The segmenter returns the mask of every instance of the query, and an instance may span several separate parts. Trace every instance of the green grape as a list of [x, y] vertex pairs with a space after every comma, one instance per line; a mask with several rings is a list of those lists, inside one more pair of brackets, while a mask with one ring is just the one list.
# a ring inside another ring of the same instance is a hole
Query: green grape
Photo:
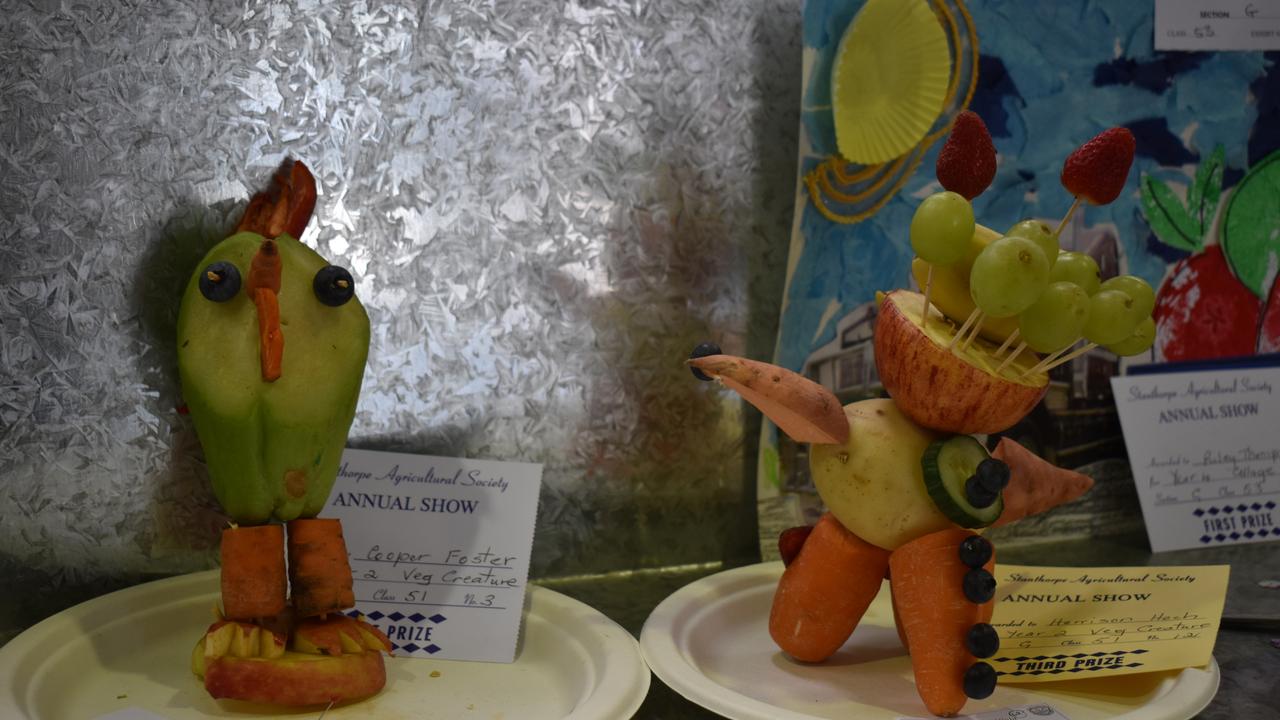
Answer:
[[1032, 241], [1022, 237], [1006, 236], [989, 243], [974, 260], [970, 276], [970, 294], [977, 307], [990, 316], [998, 318], [1016, 315], [1031, 305], [1047, 287], [1050, 269], [1048, 261], [1038, 246]]
[[1120, 356], [1134, 356], [1147, 351], [1154, 343], [1156, 332], [1156, 327], [1153, 318], [1148, 316], [1141, 322], [1129, 337], [1116, 343], [1112, 343], [1105, 346], [1108, 350]]
[[970, 202], [956, 192], [944, 191], [927, 197], [917, 208], [910, 225], [910, 241], [914, 252], [922, 259], [932, 264], [943, 266], [951, 265], [963, 258], [975, 229], [975, 220]]
[[1063, 251], [1058, 254], [1056, 263], [1051, 267], [1050, 282], [1064, 281], [1073, 283], [1081, 287], [1090, 296], [1094, 295], [1100, 288], [1100, 270], [1093, 258], [1083, 253], [1068, 251]]
[[1069, 282], [1059, 282], [1050, 284], [1035, 302], [1018, 316], [1019, 336], [1032, 349], [1041, 353], [1050, 353], [1072, 344], [1081, 337], [1090, 309], [1090, 297], [1081, 287]]
[[1005, 235], [1022, 237], [1031, 240], [1037, 244], [1050, 262], [1051, 269], [1055, 264], [1059, 254], [1058, 238], [1044, 223], [1033, 220], [1025, 220], [1015, 224]]
[[1147, 282], [1136, 276], [1130, 275], [1112, 277], [1101, 284], [1101, 289], [1110, 289], [1119, 290], [1129, 295], [1134, 301], [1139, 315], [1143, 317], [1149, 316], [1153, 311], [1155, 303], [1155, 294], [1152, 288]]
[[1133, 333], [1143, 318], [1138, 313], [1135, 301], [1126, 294], [1118, 290], [1100, 290], [1091, 297], [1089, 315], [1084, 328], [1084, 335], [1091, 342], [1104, 346], [1124, 340]]

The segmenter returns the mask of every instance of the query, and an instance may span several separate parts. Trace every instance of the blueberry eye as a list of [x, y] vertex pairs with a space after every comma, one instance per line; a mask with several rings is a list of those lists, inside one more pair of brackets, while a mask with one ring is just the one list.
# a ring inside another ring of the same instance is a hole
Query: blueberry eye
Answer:
[[[690, 355], [690, 359], [695, 359], [712, 355], [718, 355], [722, 353], [721, 347], [711, 342], [703, 342], [695, 347]], [[700, 369], [694, 367], [689, 368], [696, 379], [706, 382], [710, 382], [714, 379], [707, 375]]]
[[208, 300], [221, 303], [232, 299], [239, 291], [241, 287], [241, 276], [236, 266], [229, 262], [219, 261], [211, 264], [204, 269], [199, 278], [199, 287], [202, 294]]
[[354, 282], [351, 275], [345, 268], [331, 265], [322, 268], [316, 273], [313, 283], [313, 289], [320, 302], [328, 306], [337, 307], [347, 303], [354, 295]]

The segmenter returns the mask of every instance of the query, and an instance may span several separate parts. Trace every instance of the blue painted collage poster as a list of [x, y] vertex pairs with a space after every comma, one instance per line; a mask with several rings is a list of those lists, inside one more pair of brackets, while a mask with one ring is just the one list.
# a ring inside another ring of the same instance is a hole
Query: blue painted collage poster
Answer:
[[[1057, 224], [1074, 200], [1059, 180], [1064, 160], [1075, 148], [1109, 127], [1127, 127], [1136, 138], [1136, 156], [1119, 199], [1105, 206], [1082, 205], [1059, 235], [1060, 247], [1093, 256], [1104, 278], [1132, 273], [1156, 289], [1157, 340], [1149, 352], [1124, 360], [1100, 348], [1053, 369], [1047, 396], [1028, 417], [1005, 433], [1055, 463], [1093, 476], [1102, 493], [1133, 491], [1109, 380], [1129, 365], [1246, 356], [1280, 350], [1280, 52], [1167, 52], [1154, 50], [1152, 3], [929, 1], [951, 38], [953, 84], [941, 115], [928, 135], [903, 156], [878, 166], [861, 168], [840, 160], [832, 117], [832, 66], [843, 37], [864, 0], [810, 0], [804, 6], [801, 135], [792, 243], [775, 362], [822, 383], [846, 403], [882, 395], [871, 342], [877, 310], [876, 291], [920, 287], [911, 273], [912, 252], [906, 229], [920, 200], [941, 189], [933, 171], [954, 114], [967, 108], [982, 117], [997, 149], [998, 167], [992, 186], [972, 201], [976, 221], [1001, 233], [1024, 218]], [[760, 445], [758, 495], [762, 552], [776, 558], [776, 533], [788, 526], [814, 523], [822, 508], [808, 475], [806, 450], [765, 421]], [[1062, 535], [1089, 535], [1111, 520], [1094, 509], [1067, 506], [1030, 531], [1043, 533], [1046, 521]]]

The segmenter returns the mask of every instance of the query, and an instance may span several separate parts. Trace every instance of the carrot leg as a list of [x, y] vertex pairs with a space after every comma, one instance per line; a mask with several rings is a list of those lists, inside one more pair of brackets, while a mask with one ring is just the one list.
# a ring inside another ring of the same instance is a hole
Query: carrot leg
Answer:
[[769, 621], [770, 636], [784, 652], [799, 661], [814, 662], [822, 661], [838, 650], [848, 639], [879, 590], [888, 562], [888, 551], [865, 542], [844, 527], [828, 512], [818, 522], [781, 578], [774, 598]]
[[285, 609], [287, 588], [284, 555], [283, 527], [279, 524], [247, 527], [232, 527], [223, 531], [220, 551], [221, 561], [220, 581], [224, 616], [231, 619], [246, 620], [276, 616]]
[[988, 624], [993, 606], [994, 581], [990, 574], [994, 565], [993, 556], [978, 568], [970, 568], [961, 558], [959, 547], [973, 532], [956, 528], [927, 535], [898, 548], [890, 557], [891, 587], [902, 630], [909, 648], [918, 693], [931, 714], [948, 717], [958, 714], [970, 697], [987, 697], [994, 686], [994, 671], [973, 653], [989, 656], [995, 650], [989, 643], [995, 634]]
[[290, 521], [288, 525], [288, 543], [289, 573], [294, 611], [300, 618], [338, 611], [355, 606], [353, 581], [340, 522], [336, 519], [307, 518]]
[[[904, 648], [910, 652], [910, 646], [902, 622], [898, 607], [896, 594], [891, 592], [891, 604], [895, 628], [899, 639]], [[891, 583], [891, 591], [892, 589], [892, 581]]]

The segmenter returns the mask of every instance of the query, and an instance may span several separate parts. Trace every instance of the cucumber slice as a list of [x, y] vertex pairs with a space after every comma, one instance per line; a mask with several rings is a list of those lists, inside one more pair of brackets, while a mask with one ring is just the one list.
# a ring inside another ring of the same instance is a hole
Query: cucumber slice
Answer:
[[944, 440], [936, 441], [927, 448], [921, 459], [925, 487], [930, 497], [942, 513], [959, 526], [967, 528], [976, 528], [989, 526], [999, 518], [1003, 510], [1003, 500], [999, 496], [991, 505], [984, 508], [975, 507], [967, 500], [964, 483], [975, 473], [979, 463], [988, 458], [989, 454], [985, 447], [974, 438], [967, 435], [957, 435]]

